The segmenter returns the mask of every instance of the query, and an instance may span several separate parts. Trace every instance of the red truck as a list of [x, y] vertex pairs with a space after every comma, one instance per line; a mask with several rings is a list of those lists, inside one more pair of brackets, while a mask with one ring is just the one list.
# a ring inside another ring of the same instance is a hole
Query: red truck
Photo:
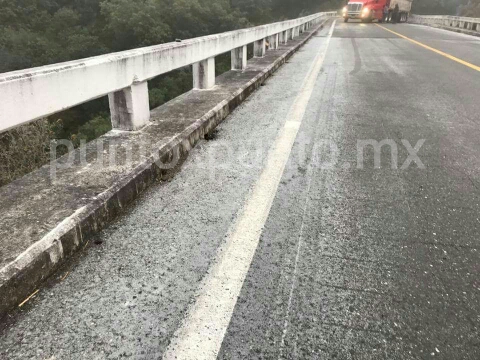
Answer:
[[[359, 19], [363, 22], [371, 22], [374, 20], [378, 20], [378, 22], [389, 21], [391, 19], [395, 5], [398, 4], [399, 8], [399, 12], [398, 17], [399, 21], [407, 21], [411, 8], [413, 0], [352, 0], [342, 9], [342, 15], [346, 23], [351, 19]], [[388, 11], [386, 15], [384, 13], [385, 6], [387, 6]]]

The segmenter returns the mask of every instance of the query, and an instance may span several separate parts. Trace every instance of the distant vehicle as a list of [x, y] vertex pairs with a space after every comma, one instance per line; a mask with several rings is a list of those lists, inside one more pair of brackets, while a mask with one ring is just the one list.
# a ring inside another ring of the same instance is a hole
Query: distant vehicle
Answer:
[[[397, 3], [399, 7], [399, 22], [405, 22], [408, 20], [408, 16], [410, 12], [413, 0], [351, 0], [342, 10], [342, 15], [346, 23], [351, 19], [359, 19], [363, 22], [371, 22], [376, 19], [378, 22], [391, 21], [393, 10]], [[388, 14], [384, 19], [384, 8], [386, 4], [388, 8]]]

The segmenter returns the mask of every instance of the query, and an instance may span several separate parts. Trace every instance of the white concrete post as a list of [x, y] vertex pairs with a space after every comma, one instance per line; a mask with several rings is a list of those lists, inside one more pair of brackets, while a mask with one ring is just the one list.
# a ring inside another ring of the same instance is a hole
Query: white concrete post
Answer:
[[275, 47], [273, 36], [270, 36], [266, 38], [266, 41], [268, 41], [268, 48], [265, 50], [270, 50], [274, 49], [274, 45]]
[[295, 39], [295, 38], [297, 35], [297, 28], [293, 28], [292, 31], [291, 35], [291, 39]]
[[278, 49], [279, 38], [279, 34], [276, 34], [269, 37], [269, 41], [270, 47], [269, 45], [269, 50], [274, 50]]
[[140, 129], [147, 124], [150, 118], [149, 100], [148, 89], [148, 85], [146, 81], [143, 82], [135, 83], [129, 87], [109, 94], [108, 96], [111, 115], [112, 127], [114, 129], [131, 131]]
[[284, 31], [283, 30], [280, 34], [279, 39], [280, 44], [287, 44], [288, 38], [288, 30]]
[[290, 40], [294, 39], [294, 29], [292, 28], [293, 29], [289, 29], [288, 32], [288, 37]]
[[255, 41], [254, 44], [254, 57], [263, 57], [265, 56], [266, 48], [266, 43], [265, 39], [260, 39], [262, 40]]
[[208, 89], [212, 88], [215, 84], [215, 59], [216, 58], [212, 57], [205, 60], [193, 64], [193, 87], [196, 89]]
[[246, 68], [247, 64], [247, 46], [242, 46], [231, 51], [231, 65], [232, 70], [243, 70]]

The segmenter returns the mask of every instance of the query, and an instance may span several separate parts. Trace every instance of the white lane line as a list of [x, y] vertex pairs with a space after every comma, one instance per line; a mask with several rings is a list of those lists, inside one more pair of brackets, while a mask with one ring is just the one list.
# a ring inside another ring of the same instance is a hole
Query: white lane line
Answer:
[[219, 252], [216, 261], [209, 270], [196, 300], [189, 310], [181, 328], [177, 331], [170, 345], [164, 354], [163, 359], [216, 359], [222, 343], [238, 297], [250, 266], [279, 184], [317, 79], [331, 38], [336, 21], [334, 21], [331, 27], [326, 41], [322, 49], [317, 55], [304, 80], [300, 91], [288, 113], [284, 128], [280, 132], [269, 153], [266, 165], [237, 219], [232, 231]]

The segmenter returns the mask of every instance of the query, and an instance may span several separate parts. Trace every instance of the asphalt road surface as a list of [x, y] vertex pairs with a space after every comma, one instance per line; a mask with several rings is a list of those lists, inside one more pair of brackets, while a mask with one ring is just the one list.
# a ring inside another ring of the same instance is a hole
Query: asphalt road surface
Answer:
[[[384, 25], [331, 22], [222, 124], [211, 140], [200, 142], [175, 178], [148, 191], [129, 212], [104, 231], [79, 257], [57, 275], [54, 283], [43, 289], [4, 325], [0, 332], [0, 359], [115, 359], [119, 358], [292, 359], [480, 359], [480, 208], [480, 71], [480, 38], [410, 24]], [[373, 147], [364, 144], [379, 141], [377, 164]]]

